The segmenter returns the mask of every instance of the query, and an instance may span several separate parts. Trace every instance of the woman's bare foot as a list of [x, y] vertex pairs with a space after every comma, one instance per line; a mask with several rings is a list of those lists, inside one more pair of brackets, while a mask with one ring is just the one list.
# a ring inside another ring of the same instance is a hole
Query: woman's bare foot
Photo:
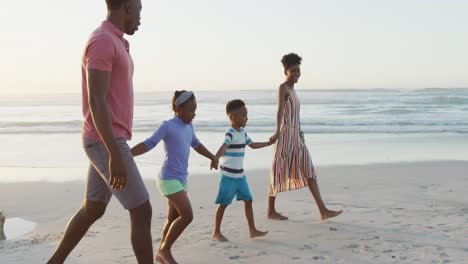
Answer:
[[159, 254], [159, 250], [156, 255], [155, 260], [157, 263], [166, 264], [161, 258]]
[[260, 237], [264, 236], [269, 232], [267, 231], [263, 231], [255, 230], [252, 232], [250, 232], [250, 238]]
[[321, 220], [325, 220], [329, 218], [335, 217], [339, 215], [343, 212], [342, 210], [338, 211], [337, 211], [328, 210], [323, 213], [321, 213]]
[[176, 260], [174, 259], [170, 250], [165, 250], [161, 249], [160, 251], [159, 249], [158, 255], [160, 259], [161, 263], [166, 264], [177, 264]]
[[286, 220], [289, 218], [287, 217], [282, 215], [277, 212], [268, 212], [267, 214], [267, 218], [273, 220]]
[[220, 233], [213, 233], [212, 236], [213, 239], [217, 241], [223, 242], [227, 242], [228, 240], [227, 238]]

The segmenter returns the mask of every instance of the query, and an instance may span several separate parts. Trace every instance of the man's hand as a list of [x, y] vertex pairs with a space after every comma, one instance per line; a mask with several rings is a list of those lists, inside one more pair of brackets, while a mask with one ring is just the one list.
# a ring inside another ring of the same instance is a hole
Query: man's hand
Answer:
[[110, 176], [109, 180], [109, 184], [112, 188], [117, 190], [121, 190], [125, 188], [127, 183], [127, 178], [128, 172], [124, 162], [120, 153], [116, 153], [112, 155], [111, 155], [109, 159], [109, 172]]

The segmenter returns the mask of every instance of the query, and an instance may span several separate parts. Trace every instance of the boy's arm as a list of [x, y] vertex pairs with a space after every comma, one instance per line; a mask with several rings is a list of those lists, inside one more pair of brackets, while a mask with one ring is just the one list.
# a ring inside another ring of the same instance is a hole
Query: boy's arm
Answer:
[[219, 149], [216, 154], [213, 160], [212, 159], [211, 168], [219, 169], [218, 168], [219, 162], [219, 158], [224, 155], [229, 145], [227, 143], [223, 143], [223, 144]]
[[229, 145], [225, 143], [222, 143], [224, 144], [220, 147], [215, 156], [216, 160], [219, 160], [220, 157], [223, 156], [227, 149]]
[[247, 146], [251, 147], [249, 148], [256, 149], [266, 147], [271, 145], [273, 143], [270, 141], [268, 142], [253, 142]]
[[135, 156], [141, 155], [149, 151], [145, 143], [143, 141], [132, 148], [131, 151], [132, 155]]

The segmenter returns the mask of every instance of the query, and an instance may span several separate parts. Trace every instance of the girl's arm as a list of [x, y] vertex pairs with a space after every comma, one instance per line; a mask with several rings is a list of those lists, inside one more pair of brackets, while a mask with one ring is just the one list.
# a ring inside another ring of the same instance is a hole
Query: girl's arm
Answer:
[[158, 129], [154, 133], [151, 137], [133, 147], [131, 150], [132, 155], [135, 156], [141, 155], [149, 151], [155, 147], [156, 147], [159, 142], [166, 137], [168, 129], [168, 124], [167, 122], [163, 122]]
[[141, 155], [149, 151], [143, 141], [132, 148], [131, 151], [132, 155], [135, 156]]
[[214, 160], [215, 158], [215, 156], [208, 150], [206, 148], [203, 144], [200, 143], [196, 148], [194, 148], [196, 152], [207, 158], [211, 160]]
[[210, 169], [214, 168], [217, 169], [218, 167], [218, 161], [214, 155], [208, 150], [206, 148], [203, 144], [199, 143], [197, 147], [194, 148], [196, 152], [202, 155], [211, 160], [211, 162]]
[[284, 85], [280, 85], [278, 95], [278, 106], [276, 124], [276, 129], [275, 134], [269, 140], [275, 142], [279, 135], [282, 123], [284, 108], [285, 98], [287, 94], [287, 87]]

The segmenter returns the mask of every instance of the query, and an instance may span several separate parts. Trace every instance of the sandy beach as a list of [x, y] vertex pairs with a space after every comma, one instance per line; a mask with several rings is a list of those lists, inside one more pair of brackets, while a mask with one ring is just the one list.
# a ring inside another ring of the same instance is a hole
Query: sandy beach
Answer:
[[[318, 167], [319, 181], [323, 197], [330, 208], [344, 210], [344, 214], [338, 218], [322, 222], [310, 194], [307, 189], [279, 194], [277, 207], [279, 211], [290, 217], [287, 221], [272, 221], [265, 218], [268, 185], [269, 179], [267, 170], [249, 171], [247, 175], [254, 197], [254, 211], [258, 228], [271, 231], [265, 238], [249, 239], [242, 203], [235, 203], [227, 209], [221, 231], [231, 240], [225, 243], [212, 241], [210, 234], [213, 226], [218, 177], [215, 172], [190, 176], [189, 194], [196, 218], [175, 245], [174, 253], [179, 263], [442, 263], [466, 263], [468, 259], [468, 174], [468, 162], [457, 161], [445, 162], [398, 163], [367, 165]], [[62, 183], [36, 182], [0, 184], [0, 204], [7, 217], [6, 230], [9, 218], [20, 218], [37, 223], [35, 229], [22, 237], [0, 242], [0, 263], [44, 263], [56, 246], [67, 222], [82, 200], [84, 184], [79, 181]], [[68, 259], [67, 263], [136, 263], [129, 239], [129, 215], [113, 198], [104, 217], [93, 226]], [[165, 200], [158, 194], [154, 181], [146, 181], [153, 207], [153, 241], [157, 245], [166, 214]], [[63, 174], [71, 173], [63, 168]]]

